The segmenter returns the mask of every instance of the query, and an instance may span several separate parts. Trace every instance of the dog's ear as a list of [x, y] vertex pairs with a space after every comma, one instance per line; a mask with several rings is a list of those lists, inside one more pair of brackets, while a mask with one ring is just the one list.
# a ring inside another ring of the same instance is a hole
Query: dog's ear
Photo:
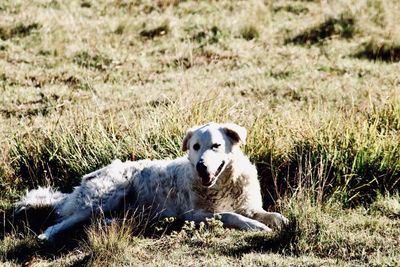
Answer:
[[201, 126], [195, 126], [191, 128], [186, 131], [186, 134], [183, 140], [182, 145], [182, 149], [183, 151], [187, 151], [189, 148], [188, 144], [190, 139], [192, 136], [195, 130], [199, 128]]
[[183, 151], [187, 151], [188, 149], [188, 143], [193, 133], [193, 130], [192, 132], [190, 128], [189, 131], [188, 129], [182, 143], [182, 149]]
[[236, 124], [232, 123], [227, 123], [222, 125], [222, 127], [227, 136], [232, 140], [233, 144], [245, 144], [247, 133], [246, 129]]

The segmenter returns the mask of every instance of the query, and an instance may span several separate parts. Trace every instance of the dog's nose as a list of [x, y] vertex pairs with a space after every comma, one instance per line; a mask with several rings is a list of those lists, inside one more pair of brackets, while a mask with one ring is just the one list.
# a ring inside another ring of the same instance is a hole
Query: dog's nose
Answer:
[[201, 177], [208, 177], [208, 173], [207, 168], [204, 163], [204, 161], [200, 160], [202, 161], [199, 161], [196, 165], [196, 169], [198, 173]]

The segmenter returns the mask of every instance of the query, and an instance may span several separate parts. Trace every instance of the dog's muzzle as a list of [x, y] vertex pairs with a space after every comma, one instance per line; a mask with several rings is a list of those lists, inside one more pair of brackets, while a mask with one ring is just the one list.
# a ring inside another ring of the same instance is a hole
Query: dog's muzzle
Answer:
[[196, 169], [200, 178], [202, 179], [202, 185], [206, 187], [209, 187], [214, 184], [214, 183], [216, 179], [219, 175], [225, 164], [225, 161], [222, 161], [221, 165], [218, 168], [214, 173], [209, 173], [208, 170], [207, 166], [203, 163], [205, 162], [201, 160], [196, 165]]

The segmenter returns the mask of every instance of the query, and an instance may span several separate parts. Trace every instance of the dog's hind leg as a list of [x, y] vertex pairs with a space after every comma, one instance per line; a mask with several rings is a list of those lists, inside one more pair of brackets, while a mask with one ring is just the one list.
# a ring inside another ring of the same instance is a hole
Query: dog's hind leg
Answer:
[[85, 221], [90, 218], [90, 212], [80, 212], [82, 213], [77, 213], [73, 214], [67, 218], [64, 219], [60, 222], [54, 225], [47, 228], [43, 233], [38, 236], [38, 239], [44, 241], [53, 241], [56, 235], [60, 233], [69, 229], [77, 224]]

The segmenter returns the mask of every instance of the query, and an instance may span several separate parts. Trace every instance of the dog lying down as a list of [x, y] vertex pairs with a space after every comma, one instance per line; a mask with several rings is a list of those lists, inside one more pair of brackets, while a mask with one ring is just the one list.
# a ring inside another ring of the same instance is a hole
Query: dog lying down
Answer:
[[256, 168], [240, 150], [240, 144], [245, 142], [247, 132], [244, 128], [232, 123], [221, 124], [211, 123], [189, 129], [184, 137], [182, 146], [184, 151], [188, 151], [188, 155], [172, 160], [145, 160], [121, 162], [115, 159], [110, 165], [83, 176], [80, 186], [76, 187], [72, 193], [66, 195], [51, 188], [41, 188], [29, 191], [16, 205], [16, 214], [30, 208], [51, 207], [56, 212], [57, 220], [55, 224], [47, 228], [38, 238], [42, 240], [54, 240], [57, 235], [89, 219], [94, 214], [114, 211], [124, 202], [127, 209], [142, 210], [149, 208], [161, 217], [173, 217], [198, 223], [216, 215], [220, 218], [224, 226], [246, 230], [254, 230], [271, 231], [271, 228], [279, 228], [289, 222], [283, 215], [273, 212], [266, 212], [262, 207], [262, 201]]

